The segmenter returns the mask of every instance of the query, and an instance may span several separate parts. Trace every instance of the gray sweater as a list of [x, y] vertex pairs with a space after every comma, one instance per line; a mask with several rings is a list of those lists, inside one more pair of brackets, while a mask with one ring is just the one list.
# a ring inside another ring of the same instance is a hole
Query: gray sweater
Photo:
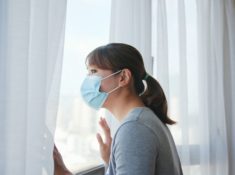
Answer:
[[133, 109], [128, 114], [117, 130], [114, 136], [112, 145], [109, 165], [105, 175], [183, 175], [180, 162], [175, 145], [173, 139], [169, 130], [157, 117], [149, 108], [145, 107], [138, 107]]

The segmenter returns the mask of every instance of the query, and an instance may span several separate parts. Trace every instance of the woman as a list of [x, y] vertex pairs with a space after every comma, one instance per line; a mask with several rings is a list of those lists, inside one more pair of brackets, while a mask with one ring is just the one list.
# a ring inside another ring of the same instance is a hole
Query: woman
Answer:
[[81, 87], [81, 94], [85, 102], [91, 107], [96, 109], [105, 108], [111, 112], [121, 123], [112, 140], [109, 127], [103, 117], [99, 122], [105, 134], [105, 143], [99, 133], [97, 137], [100, 146], [101, 157], [108, 167], [106, 174], [109, 175], [181, 175], [182, 171], [180, 162], [172, 136], [166, 125], [176, 123], [167, 116], [167, 102], [163, 91], [159, 83], [151, 76], [146, 72], [141, 54], [133, 47], [129, 45], [120, 43], [112, 43], [107, 45], [99, 47], [92, 51], [88, 56], [86, 61], [89, 74], [85, 79]]

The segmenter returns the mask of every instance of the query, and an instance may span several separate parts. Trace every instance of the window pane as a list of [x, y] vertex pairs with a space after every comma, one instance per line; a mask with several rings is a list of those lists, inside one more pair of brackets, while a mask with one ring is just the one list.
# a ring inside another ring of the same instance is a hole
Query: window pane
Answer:
[[67, 7], [67, 16], [65, 40], [64, 58], [59, 107], [56, 132], [55, 137], [55, 141], [62, 155], [66, 165], [71, 171], [84, 169], [84, 168], [99, 164], [101, 163], [98, 144], [96, 140], [96, 133], [98, 129], [98, 122], [100, 114], [86, 106], [81, 99], [80, 94], [80, 85], [87, 72], [86, 73], [85, 58], [88, 53], [96, 47], [107, 43], [109, 35], [110, 5], [110, 0], [101, 0], [97, 1], [87, 0], [69, 0]]

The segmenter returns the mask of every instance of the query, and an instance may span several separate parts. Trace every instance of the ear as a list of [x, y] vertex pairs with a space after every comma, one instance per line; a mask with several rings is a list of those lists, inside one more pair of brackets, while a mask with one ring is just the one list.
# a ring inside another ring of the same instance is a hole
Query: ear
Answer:
[[121, 76], [119, 80], [119, 86], [122, 87], [123, 87], [130, 84], [131, 83], [132, 75], [131, 71], [128, 69], [123, 69], [121, 73]]

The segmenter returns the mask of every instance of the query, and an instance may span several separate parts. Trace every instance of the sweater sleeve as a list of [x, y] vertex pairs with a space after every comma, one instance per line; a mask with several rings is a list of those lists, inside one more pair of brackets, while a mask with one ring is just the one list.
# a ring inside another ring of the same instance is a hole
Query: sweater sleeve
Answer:
[[155, 170], [155, 166], [156, 159], [158, 155], [157, 142], [157, 138], [148, 127], [135, 121], [131, 121], [133, 122], [128, 122], [123, 125], [119, 129], [116, 135], [114, 146], [114, 155], [116, 166], [116, 175], [154, 175]]

